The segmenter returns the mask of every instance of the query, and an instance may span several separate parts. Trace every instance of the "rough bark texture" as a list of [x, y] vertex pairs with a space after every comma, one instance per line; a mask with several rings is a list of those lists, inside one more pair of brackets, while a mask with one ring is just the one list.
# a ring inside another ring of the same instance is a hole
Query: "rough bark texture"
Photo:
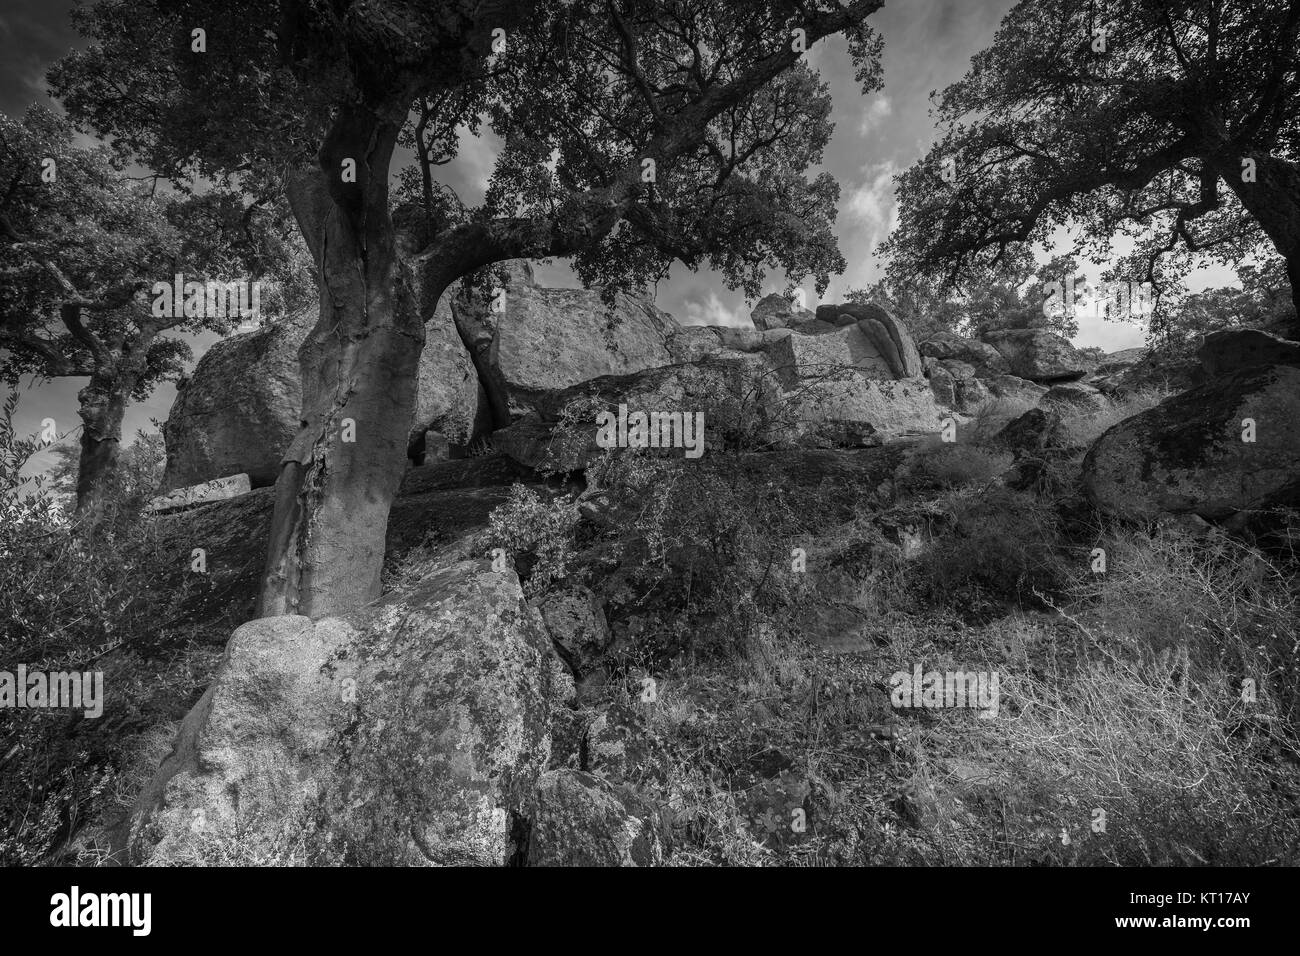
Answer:
[[153, 335], [144, 335], [139, 342], [106, 350], [102, 360], [97, 362], [88, 384], [78, 392], [79, 414], [83, 424], [81, 436], [76, 493], [76, 510], [80, 513], [90, 508], [110, 488], [115, 477], [121, 444], [121, 433], [126, 407], [131, 395], [144, 372], [145, 358], [153, 339]]
[[[303, 376], [303, 423], [288, 451], [277, 485], [275, 513], [260, 606], [261, 615], [298, 614], [319, 618], [378, 598], [388, 512], [405, 466], [408, 432], [415, 406], [416, 370], [424, 335], [408, 277], [397, 255], [393, 228], [387, 212], [387, 173], [397, 125], [362, 113], [344, 112], [322, 150], [320, 174], [292, 182], [289, 196], [322, 278], [320, 318], [299, 352]], [[356, 160], [357, 183], [342, 183], [338, 172], [344, 159]]]
[[1284, 258], [1298, 319], [1291, 329], [1292, 336], [1300, 337], [1300, 166], [1284, 159], [1265, 155], [1256, 155], [1256, 182], [1242, 181], [1240, 156], [1214, 156], [1209, 161], [1272, 242], [1278, 253]]

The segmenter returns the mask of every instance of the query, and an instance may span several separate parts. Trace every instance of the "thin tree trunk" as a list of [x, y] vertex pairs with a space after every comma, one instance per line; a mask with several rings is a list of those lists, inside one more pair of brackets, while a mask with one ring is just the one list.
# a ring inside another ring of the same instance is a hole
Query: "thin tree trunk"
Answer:
[[95, 381], [92, 376], [92, 383], [81, 389], [78, 396], [80, 402], [79, 413], [83, 426], [81, 435], [76, 490], [76, 513], [85, 513], [112, 487], [120, 451], [121, 429], [125, 408], [125, 396], [115, 389], [110, 390]]

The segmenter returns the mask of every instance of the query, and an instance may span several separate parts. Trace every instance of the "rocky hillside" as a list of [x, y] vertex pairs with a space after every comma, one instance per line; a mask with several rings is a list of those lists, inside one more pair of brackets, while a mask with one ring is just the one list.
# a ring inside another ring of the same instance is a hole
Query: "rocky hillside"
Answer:
[[[293, 418], [291, 361], [306, 325], [295, 321], [220, 343], [200, 362], [167, 423], [170, 483], [189, 484], [246, 472], [252, 490], [216, 501], [182, 490], [159, 508], [159, 563], [174, 568], [202, 540], [209, 568], [184, 599], [196, 646], [226, 645], [197, 702], [168, 726], [171, 747], [87, 840], [120, 862], [574, 865], [1251, 862], [1294, 856], [1296, 767], [1285, 755], [1295, 719], [1294, 511], [1300, 460], [1298, 345], [1253, 331], [1212, 335], [1179, 392], [1140, 350], [1098, 357], [1042, 329], [913, 340], [907, 327], [880, 306], [848, 303], [801, 311], [768, 296], [755, 309], [752, 328], [680, 327], [645, 299], [619, 297], [612, 314], [595, 293], [542, 289], [519, 263], [510, 267], [502, 312], [481, 297], [458, 295], [430, 318], [413, 457], [389, 523], [385, 597], [334, 619], [251, 619], [270, 513], [272, 464]], [[598, 414], [617, 409], [703, 415], [705, 454], [694, 459], [680, 446], [611, 448], [599, 439]], [[991, 674], [995, 696], [975, 707], [899, 696], [899, 674]], [[1234, 694], [1252, 680], [1251, 704]]]

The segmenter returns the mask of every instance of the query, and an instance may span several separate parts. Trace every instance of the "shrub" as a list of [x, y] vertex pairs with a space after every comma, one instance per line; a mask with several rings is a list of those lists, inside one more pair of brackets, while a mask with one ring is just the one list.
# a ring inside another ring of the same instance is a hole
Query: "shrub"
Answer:
[[1107, 559], [1107, 573], [1081, 575], [1071, 590], [1076, 611], [1095, 638], [1131, 650], [1185, 657], [1192, 666], [1211, 674], [1223, 671], [1237, 675], [1237, 682], [1253, 678], [1262, 701], [1270, 702], [1272, 711], [1295, 727], [1300, 716], [1300, 603], [1293, 569], [1284, 568], [1246, 544], [1217, 532], [1199, 540], [1169, 528], [1150, 535], [1125, 531], [1102, 541]]
[[491, 512], [487, 534], [488, 548], [503, 548], [518, 572], [528, 594], [542, 593], [553, 584], [565, 578], [574, 555], [574, 536], [578, 517], [575, 505], [569, 497], [561, 496], [548, 501], [532, 489], [516, 483], [511, 489], [508, 500]]
[[166, 700], [187, 702], [216, 661], [212, 654], [199, 665], [175, 655], [181, 640], [170, 641], [173, 610], [184, 594], [168, 588], [159, 576], [156, 535], [134, 508], [144, 489], [118, 488], [94, 514], [70, 518], [45, 476], [24, 477], [21, 470], [41, 446], [17, 435], [12, 424], [17, 397], [10, 398], [0, 412], [0, 670], [16, 673], [19, 664], [41, 671], [103, 671], [106, 707], [100, 719], [86, 719], [80, 711], [3, 708], [0, 716], [0, 864], [42, 862], [103, 809], [115, 791], [119, 767], [130, 759], [139, 733], [155, 722], [168, 718]]
[[1014, 456], [1008, 452], [987, 449], [971, 443], [945, 442], [932, 438], [919, 443], [900, 470], [897, 479], [910, 491], [932, 488], [950, 489], [968, 486], [986, 487], [1011, 466]]
[[934, 540], [907, 568], [908, 586], [914, 597], [926, 604], [941, 606], [980, 618], [1003, 612], [1010, 603], [1036, 604], [1038, 592], [1055, 593], [1065, 581], [1057, 518], [1050, 504], [1032, 495], [994, 486], [974, 495], [957, 493], [948, 497], [946, 507], [953, 532]]
[[1107, 430], [1124, 420], [1156, 406], [1171, 394], [1159, 389], [1149, 388], [1126, 393], [1120, 396], [1110, 397], [1100, 409], [1092, 409], [1062, 403], [1055, 408], [1061, 414], [1064, 442], [1067, 447], [1087, 449]]

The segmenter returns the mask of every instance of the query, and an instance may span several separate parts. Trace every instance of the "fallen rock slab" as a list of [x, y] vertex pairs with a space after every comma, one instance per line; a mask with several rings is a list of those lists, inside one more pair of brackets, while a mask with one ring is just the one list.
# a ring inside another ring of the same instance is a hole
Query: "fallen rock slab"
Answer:
[[251, 482], [247, 473], [209, 480], [200, 484], [178, 489], [152, 499], [145, 507], [145, 511], [151, 513], [162, 513], [241, 496], [251, 491]]

